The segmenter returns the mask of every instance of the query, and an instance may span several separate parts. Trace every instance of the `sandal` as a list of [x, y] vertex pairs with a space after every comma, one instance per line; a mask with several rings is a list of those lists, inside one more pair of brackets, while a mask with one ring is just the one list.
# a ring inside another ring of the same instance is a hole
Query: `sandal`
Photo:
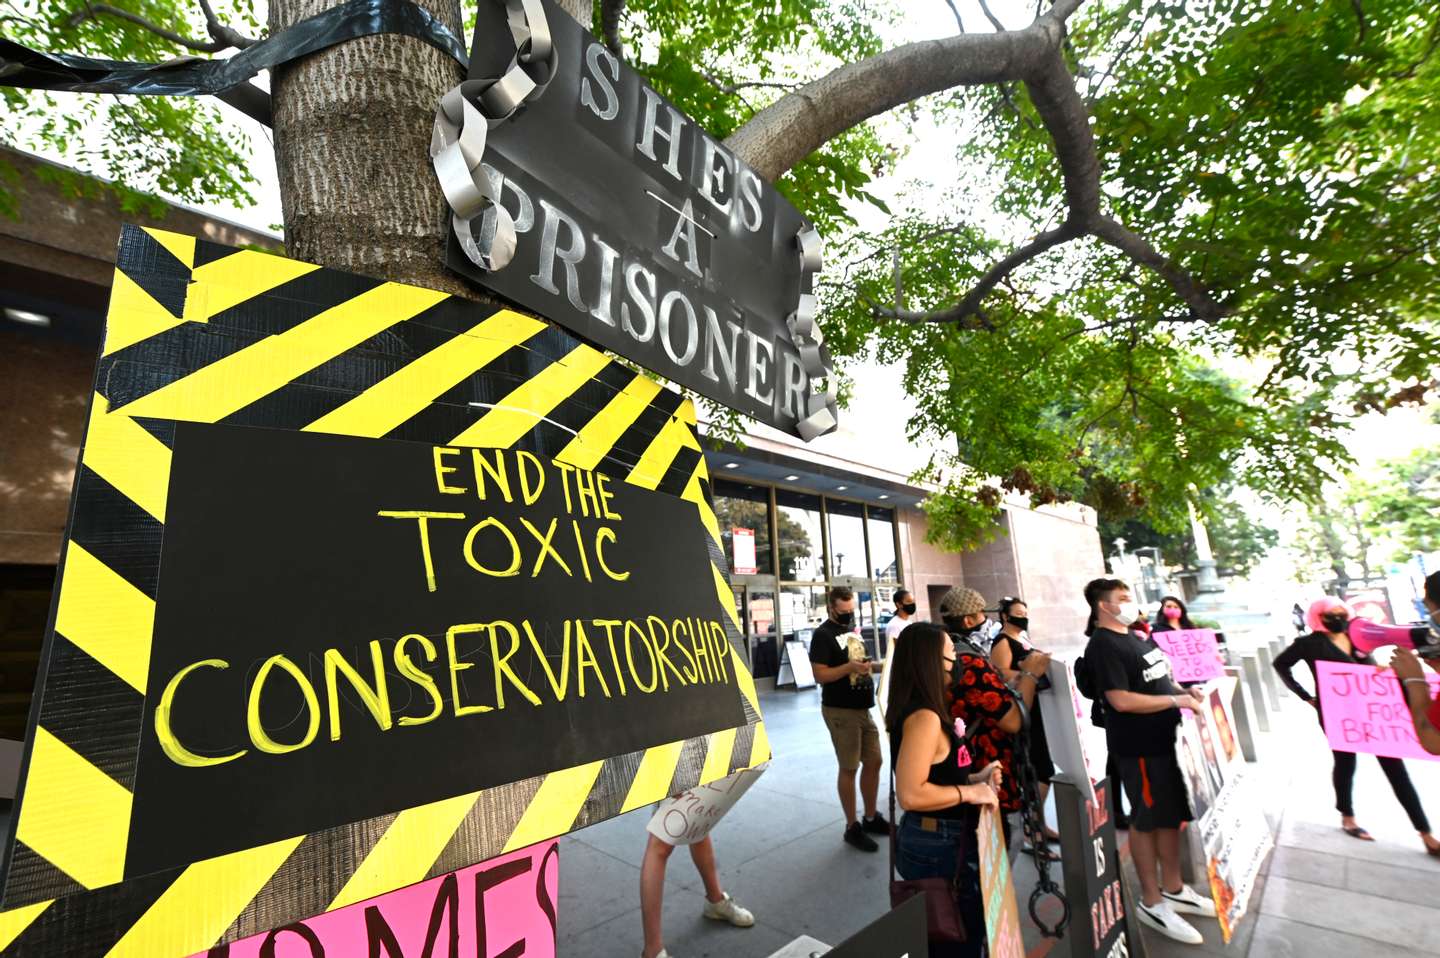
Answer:
[[[1342, 827], [1343, 832], [1352, 837], [1360, 840], [1374, 842], [1373, 837], [1364, 829], [1358, 826], [1352, 826], [1350, 827]], [[1440, 852], [1433, 851], [1430, 853], [1440, 855]]]

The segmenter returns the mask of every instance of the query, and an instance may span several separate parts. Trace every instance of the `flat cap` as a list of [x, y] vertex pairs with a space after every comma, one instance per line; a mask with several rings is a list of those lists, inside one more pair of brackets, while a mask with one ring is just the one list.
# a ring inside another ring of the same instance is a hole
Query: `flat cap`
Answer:
[[974, 589], [961, 587], [953, 587], [945, 594], [940, 603], [941, 615], [959, 617], [985, 612], [985, 601], [982, 595]]

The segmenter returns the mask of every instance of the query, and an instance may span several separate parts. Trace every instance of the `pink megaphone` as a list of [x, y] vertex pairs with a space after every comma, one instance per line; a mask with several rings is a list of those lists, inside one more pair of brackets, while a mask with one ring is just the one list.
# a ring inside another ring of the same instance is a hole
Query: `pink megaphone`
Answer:
[[1430, 628], [1424, 625], [1384, 625], [1359, 617], [1350, 619], [1347, 629], [1348, 636], [1356, 648], [1368, 654], [1383, 646], [1391, 645], [1423, 652], [1430, 650], [1440, 640], [1432, 634]]

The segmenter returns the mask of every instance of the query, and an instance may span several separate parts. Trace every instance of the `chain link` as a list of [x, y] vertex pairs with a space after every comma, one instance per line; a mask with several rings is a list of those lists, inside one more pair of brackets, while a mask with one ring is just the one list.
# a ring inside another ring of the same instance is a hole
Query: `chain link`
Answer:
[[[1043, 937], [1061, 938], [1069, 923], [1071, 911], [1070, 904], [1050, 875], [1051, 862], [1047, 853], [1048, 847], [1044, 832], [1043, 808], [1039, 795], [1039, 781], [1030, 756], [1031, 713], [1017, 689], [1010, 688], [1022, 718], [1022, 728], [1014, 738], [1014, 755], [1012, 771], [1021, 799], [1020, 815], [1023, 835], [1035, 852], [1032, 856], [1037, 870], [1038, 882], [1030, 897], [1028, 907], [1031, 918]], [[1039, 915], [1039, 903], [1047, 896], [1055, 898], [1061, 905], [1061, 915], [1053, 928], [1047, 926]]]

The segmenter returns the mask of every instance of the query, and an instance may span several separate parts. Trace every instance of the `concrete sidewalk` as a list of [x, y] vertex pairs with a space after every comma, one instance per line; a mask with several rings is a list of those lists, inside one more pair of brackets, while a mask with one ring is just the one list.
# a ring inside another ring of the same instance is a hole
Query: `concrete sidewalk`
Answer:
[[[1440, 859], [1426, 856], [1373, 758], [1361, 756], [1354, 795], [1358, 819], [1378, 840], [1367, 844], [1340, 833], [1330, 782], [1330, 756], [1310, 708], [1287, 694], [1281, 712], [1271, 714], [1272, 731], [1260, 740], [1256, 769], [1274, 802], [1267, 811], [1278, 824], [1277, 845], [1230, 945], [1224, 945], [1215, 921], [1194, 920], [1206, 937], [1204, 946], [1182, 946], [1146, 932], [1150, 958], [1190, 955], [1327, 958], [1383, 951], [1390, 958], [1440, 955]], [[837, 944], [889, 909], [885, 853], [865, 854], [841, 844], [842, 819], [834, 789], [835, 763], [820, 715], [818, 690], [765, 692], [761, 705], [776, 758], [769, 770], [713, 833], [723, 884], [735, 899], [756, 913], [756, 927], [741, 930], [702, 919], [703, 894], [697, 874], [684, 850], [677, 850], [668, 869], [664, 920], [667, 947], [674, 958], [725, 956], [762, 958], [802, 934]], [[639, 870], [650, 810], [645, 808], [562, 839], [558, 953], [567, 958], [634, 958], [640, 953]], [[1440, 829], [1440, 763], [1411, 762], [1411, 777]], [[1031, 955], [1068, 956], [1069, 941], [1044, 942], [1023, 917]], [[1023, 916], [1036, 872], [1024, 856], [1015, 865], [1017, 892]], [[1058, 864], [1051, 875], [1063, 885]], [[889, 782], [881, 787], [882, 810]]]

